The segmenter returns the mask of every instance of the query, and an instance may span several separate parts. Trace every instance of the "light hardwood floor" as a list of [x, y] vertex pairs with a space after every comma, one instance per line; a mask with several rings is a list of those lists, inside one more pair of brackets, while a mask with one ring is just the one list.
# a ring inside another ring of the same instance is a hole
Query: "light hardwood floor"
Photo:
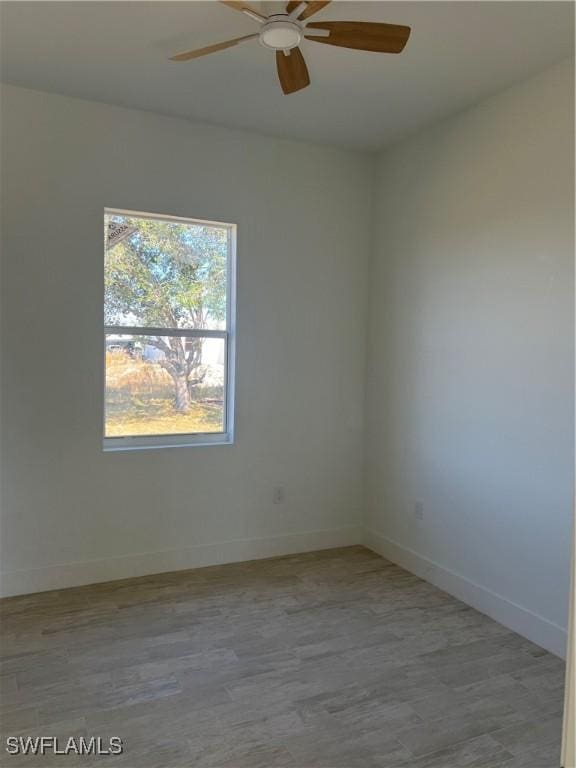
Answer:
[[[558, 768], [564, 668], [562, 661], [446, 594], [360, 546], [254, 562], [221, 566], [8, 599], [0, 604], [2, 624], [2, 724], [1, 765], [175, 767], [226, 768]], [[5, 755], [5, 735], [121, 736], [125, 754], [115, 757], [14, 757]]]

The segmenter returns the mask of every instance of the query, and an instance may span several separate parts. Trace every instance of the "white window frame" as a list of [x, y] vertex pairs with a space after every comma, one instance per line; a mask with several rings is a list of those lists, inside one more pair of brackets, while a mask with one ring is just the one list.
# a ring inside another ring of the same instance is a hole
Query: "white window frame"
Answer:
[[[224, 330], [207, 330], [160, 328], [146, 328], [139, 326], [104, 326], [103, 404], [103, 451], [117, 451], [217, 445], [231, 445], [234, 441], [235, 372], [236, 310], [236, 244], [237, 228], [235, 224], [215, 221], [105, 207], [104, 215], [120, 215], [195, 225], [212, 226], [226, 229], [228, 233], [227, 275], [226, 294], [226, 326]], [[110, 437], [106, 437], [106, 336], [110, 334], [121, 335], [180, 336], [184, 337], [217, 338], [223, 339], [225, 344], [224, 413], [224, 431], [216, 433], [203, 433]]]

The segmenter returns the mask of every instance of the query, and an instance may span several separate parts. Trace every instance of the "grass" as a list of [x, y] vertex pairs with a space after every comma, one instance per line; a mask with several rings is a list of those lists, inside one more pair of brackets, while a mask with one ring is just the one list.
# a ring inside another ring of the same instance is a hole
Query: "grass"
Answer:
[[192, 404], [190, 410], [187, 414], [181, 414], [176, 412], [171, 401], [167, 400], [155, 401], [145, 408], [131, 407], [124, 408], [117, 411], [107, 405], [106, 414], [106, 437], [173, 434], [212, 433], [222, 431], [222, 407], [197, 403]]
[[176, 434], [215, 433], [223, 431], [223, 412], [222, 391], [214, 391], [213, 387], [198, 392], [198, 399], [192, 402], [188, 413], [178, 413], [174, 406], [174, 390], [171, 378], [159, 365], [132, 358], [123, 352], [108, 352], [106, 363], [106, 437]]

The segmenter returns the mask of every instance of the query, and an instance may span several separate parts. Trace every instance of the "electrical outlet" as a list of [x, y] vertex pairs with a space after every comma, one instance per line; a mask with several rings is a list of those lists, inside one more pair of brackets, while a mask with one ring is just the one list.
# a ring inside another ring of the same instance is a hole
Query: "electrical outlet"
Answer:
[[273, 489], [273, 504], [283, 504], [285, 500], [285, 490], [284, 486], [278, 486]]
[[424, 505], [422, 501], [415, 501], [413, 513], [416, 520], [423, 520], [424, 516]]

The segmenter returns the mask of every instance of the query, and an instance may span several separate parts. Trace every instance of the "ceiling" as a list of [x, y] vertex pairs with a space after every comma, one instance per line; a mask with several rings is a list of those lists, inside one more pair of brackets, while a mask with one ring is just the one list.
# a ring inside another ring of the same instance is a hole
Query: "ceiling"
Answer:
[[[1, 2], [0, 76], [3, 81], [22, 86], [302, 140], [373, 150], [407, 133], [476, 102], [571, 55], [573, 44], [573, 4], [569, 2], [477, 2], [473, 0], [458, 2], [335, 2], [317, 14], [314, 20], [362, 20], [408, 24], [413, 32], [403, 54], [395, 55], [361, 52], [305, 41], [302, 46], [312, 81], [310, 88], [284, 97], [277, 82], [274, 54], [254, 41], [187, 63], [171, 63], [167, 57], [184, 49], [199, 47], [256, 31], [255, 21], [214, 1], [194, 2], [42, 2]], [[252, 3], [263, 10], [277, 10], [277, 3]]]

